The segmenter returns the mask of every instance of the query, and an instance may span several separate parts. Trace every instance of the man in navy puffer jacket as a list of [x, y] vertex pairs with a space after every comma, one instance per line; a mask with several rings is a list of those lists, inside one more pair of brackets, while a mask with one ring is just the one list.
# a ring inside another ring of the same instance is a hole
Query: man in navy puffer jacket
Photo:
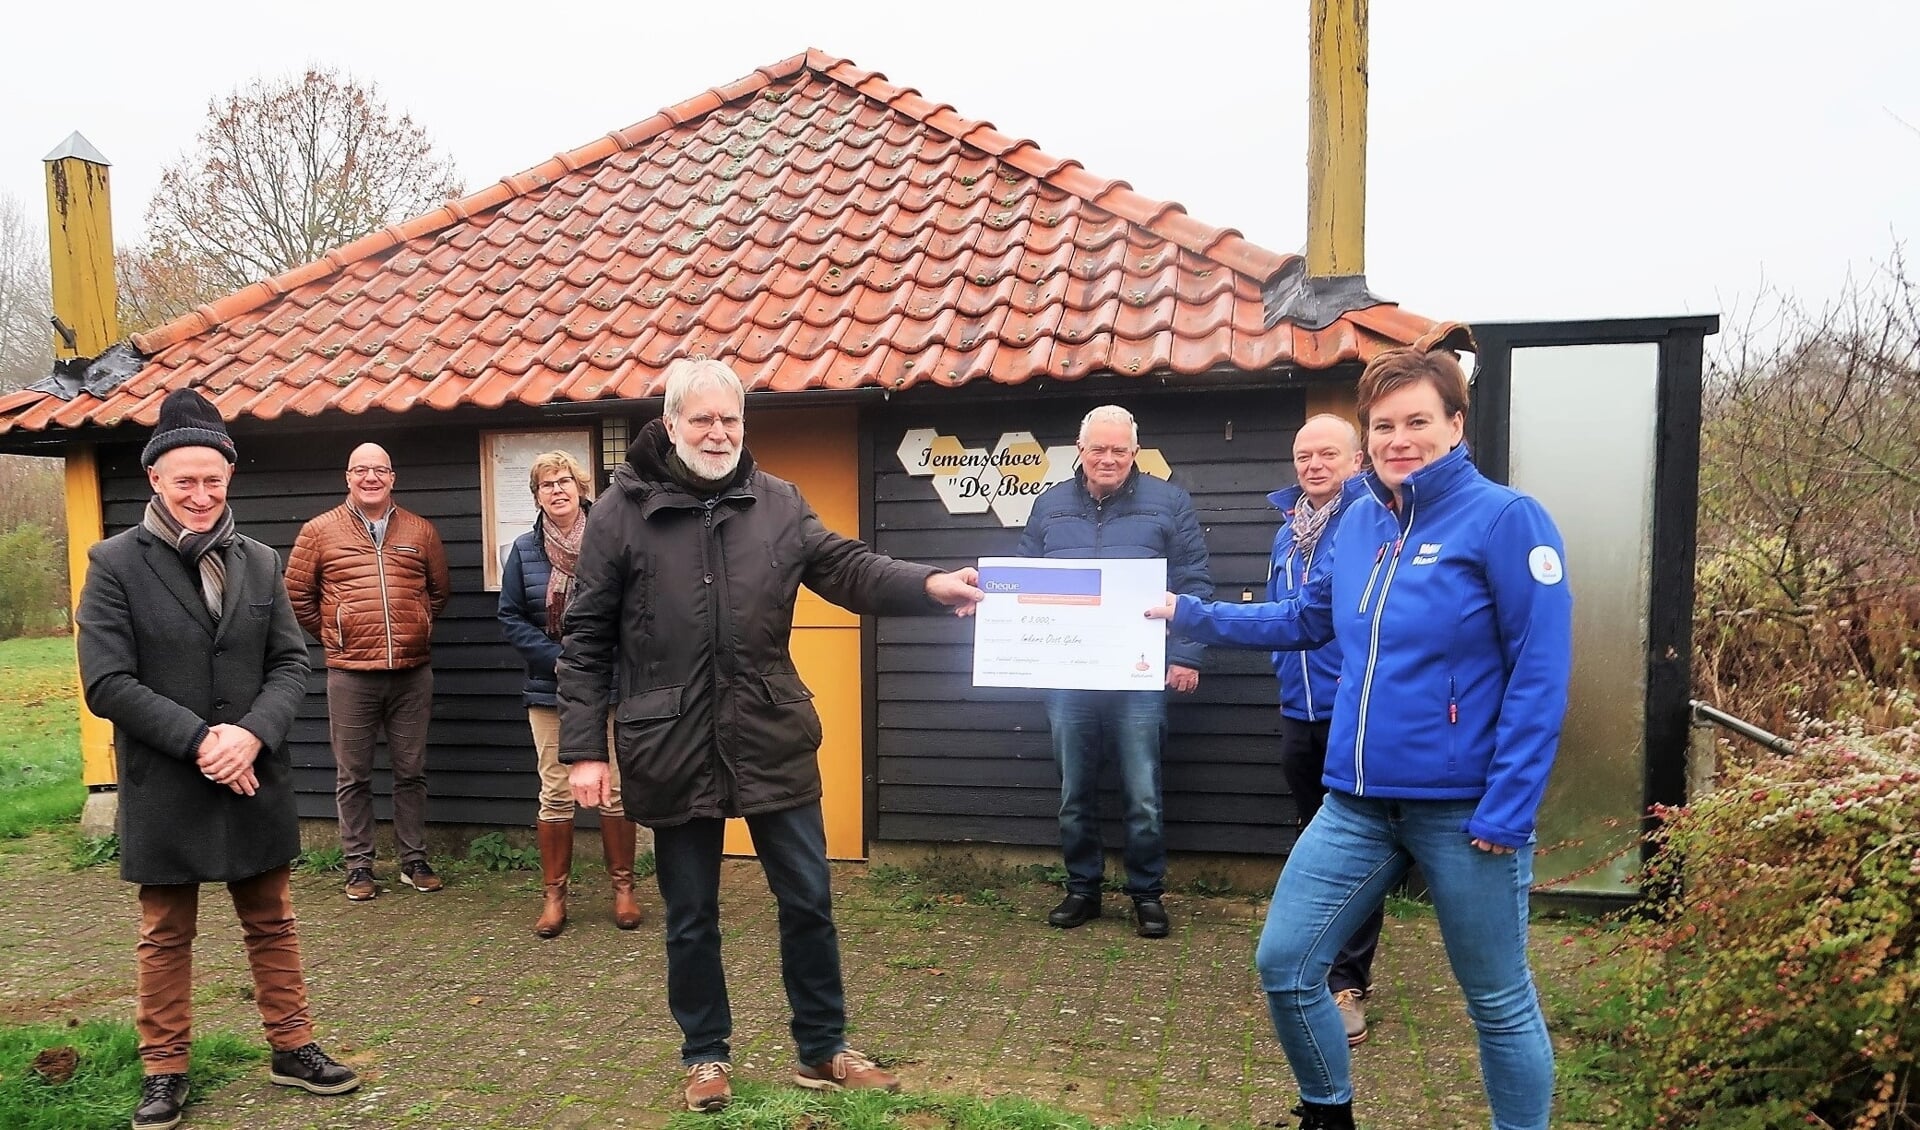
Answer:
[[[1051, 926], [1071, 929], [1099, 916], [1104, 857], [1098, 818], [1097, 792], [1100, 769], [1109, 751], [1120, 766], [1125, 804], [1127, 893], [1134, 902], [1138, 934], [1151, 938], [1165, 937], [1171, 929], [1162, 901], [1166, 860], [1161, 799], [1161, 756], [1166, 727], [1166, 699], [1162, 691], [1048, 691], [1047, 706], [1054, 753], [1063, 781], [1059, 818], [1067, 877], [1067, 897], [1048, 915]], [[1083, 418], [1078, 439], [1081, 466], [1073, 479], [1054, 485], [1037, 498], [1017, 552], [1022, 558], [1165, 558], [1170, 590], [1203, 599], [1211, 595], [1207, 548], [1188, 492], [1138, 470], [1137, 424], [1124, 408], [1102, 405]], [[1203, 647], [1189, 639], [1174, 638], [1167, 646], [1167, 687], [1181, 694], [1197, 689]]]

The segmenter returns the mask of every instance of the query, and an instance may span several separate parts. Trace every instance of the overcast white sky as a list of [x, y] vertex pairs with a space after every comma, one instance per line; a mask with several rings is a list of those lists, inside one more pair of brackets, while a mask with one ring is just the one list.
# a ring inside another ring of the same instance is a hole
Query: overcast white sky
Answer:
[[[378, 82], [390, 106], [410, 112], [456, 160], [471, 190], [813, 45], [1149, 194], [1182, 202], [1192, 214], [1278, 251], [1300, 250], [1305, 235], [1306, 0], [987, 4], [803, 2], [545, 4], [385, 2], [151, 4], [107, 0], [86, 7], [37, 3], [9, 16], [0, 87], [0, 190], [41, 215], [44, 155], [76, 128], [112, 161], [117, 239], [133, 241], [162, 164], [190, 146], [210, 100], [257, 74], [289, 75], [317, 62]], [[1522, 0], [1372, 0], [1367, 274], [1373, 290], [1427, 316], [1484, 320], [1726, 312], [1772, 284], [1817, 304], [1920, 230], [1920, 2], [1859, 0], [1617, 0], [1579, 5]]]

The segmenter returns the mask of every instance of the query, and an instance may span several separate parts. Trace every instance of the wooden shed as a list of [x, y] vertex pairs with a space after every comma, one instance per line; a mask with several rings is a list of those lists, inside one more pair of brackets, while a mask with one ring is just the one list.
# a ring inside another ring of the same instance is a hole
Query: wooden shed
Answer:
[[[242, 458], [230, 496], [243, 530], [285, 551], [303, 521], [339, 501], [347, 452], [365, 440], [385, 445], [399, 470], [396, 500], [436, 522], [448, 547], [455, 594], [433, 637], [437, 695], [428, 766], [433, 821], [517, 825], [534, 818], [533, 752], [518, 695], [521, 665], [494, 622], [498, 553], [532, 514], [522, 468], [531, 451], [568, 444], [589, 455], [602, 484], [641, 424], [659, 412], [662, 370], [673, 359], [700, 354], [728, 361], [750, 385], [747, 444], [764, 467], [799, 483], [826, 523], [888, 553], [951, 566], [1013, 550], [1035, 489], [1071, 473], [1074, 429], [1089, 407], [1119, 402], [1140, 418], [1144, 465], [1190, 490], [1202, 514], [1219, 594], [1232, 600], [1262, 588], [1276, 516], [1264, 496], [1291, 481], [1290, 436], [1311, 412], [1348, 410], [1359, 369], [1379, 350], [1410, 342], [1433, 324], [1369, 294], [1360, 278], [1310, 279], [1302, 257], [1269, 251], [840, 59], [812, 51], [781, 61], [133, 338], [33, 389], [0, 396], [0, 449], [68, 458], [72, 538], [81, 545], [136, 523], [149, 492], [137, 456], [169, 390], [198, 387], [228, 418]], [[860, 858], [876, 840], [1057, 844], [1057, 786], [1037, 694], [971, 688], [968, 625], [945, 619], [860, 619], [804, 595], [795, 652], [822, 708], [831, 854]], [[1196, 698], [1175, 704], [1164, 779], [1172, 849], [1272, 854], [1290, 845], [1295, 820], [1274, 755], [1274, 685], [1264, 655], [1215, 652]], [[333, 779], [318, 645], [315, 674], [292, 738], [303, 816], [333, 816]]]

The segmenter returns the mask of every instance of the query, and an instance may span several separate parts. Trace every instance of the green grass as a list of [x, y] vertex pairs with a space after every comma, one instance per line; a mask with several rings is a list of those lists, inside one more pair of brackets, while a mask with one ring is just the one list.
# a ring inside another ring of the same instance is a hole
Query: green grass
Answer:
[[117, 835], [90, 838], [82, 837], [76, 832], [73, 836], [69, 851], [69, 865], [75, 871], [115, 862], [119, 856], [119, 844]]
[[72, 639], [63, 637], [0, 640], [0, 838], [17, 838], [42, 828], [76, 822], [84, 803], [76, 703], [77, 686]]
[[1388, 894], [1384, 901], [1383, 908], [1387, 916], [1397, 920], [1408, 920], [1432, 917], [1434, 912], [1431, 903], [1421, 898], [1409, 895], [1400, 890]]
[[1028, 885], [1032, 880], [1025, 870], [991, 862], [982, 862], [970, 854], [934, 853], [910, 869], [881, 863], [868, 868], [867, 887], [877, 894], [891, 899], [892, 908], [911, 913], [922, 913], [959, 905], [970, 905], [1012, 912], [1018, 907], [1004, 891]]
[[744, 1082], [736, 1087], [733, 1104], [718, 1114], [682, 1112], [669, 1118], [668, 1130], [902, 1130], [903, 1126], [920, 1130], [1093, 1130], [1103, 1124], [1121, 1130], [1217, 1130], [1226, 1123], [1183, 1118], [1137, 1118], [1118, 1123], [1102, 1124], [1058, 1108], [1009, 1095], [985, 1101], [973, 1097], [919, 1093], [889, 1094], [875, 1091], [822, 1093]]
[[292, 866], [296, 872], [306, 875], [325, 875], [345, 871], [343, 850], [339, 845], [335, 844], [303, 850], [294, 860]]
[[1619, 1104], [1616, 1096], [1632, 1072], [1630, 1031], [1635, 1019], [1635, 999], [1616, 957], [1609, 952], [1608, 923], [1566, 934], [1562, 944], [1572, 948], [1557, 956], [1556, 965], [1566, 964], [1568, 968], [1545, 971], [1536, 981], [1556, 1046], [1556, 1085], [1560, 1118], [1570, 1124], [1608, 1124], [1617, 1120]]
[[[0, 1126], [15, 1130], [107, 1130], [126, 1126], [139, 1096], [142, 1072], [134, 1030], [126, 1023], [97, 1021], [72, 1027], [48, 1025], [0, 1026]], [[265, 1046], [224, 1032], [197, 1037], [191, 1053], [189, 1116], [192, 1102], [236, 1078], [250, 1065], [267, 1057]], [[78, 1055], [71, 1079], [52, 1084], [30, 1069], [43, 1050], [70, 1048]]]

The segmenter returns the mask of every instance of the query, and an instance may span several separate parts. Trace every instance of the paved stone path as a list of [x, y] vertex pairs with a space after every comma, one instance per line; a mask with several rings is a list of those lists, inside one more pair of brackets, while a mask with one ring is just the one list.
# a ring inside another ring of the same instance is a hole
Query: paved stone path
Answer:
[[[331, 1127], [659, 1127], [666, 1123], [678, 1084], [678, 1035], [665, 1008], [657, 894], [647, 885], [648, 924], [627, 935], [606, 918], [604, 873], [593, 863], [578, 868], [573, 923], [561, 938], [543, 942], [530, 933], [539, 898], [529, 876], [454, 868], [444, 893], [425, 896], [402, 886], [383, 864], [381, 898], [362, 905], [344, 901], [337, 876], [295, 876], [295, 892], [319, 1038], [368, 1079], [359, 1093], [328, 1100], [269, 1086], [262, 1070], [191, 1104], [186, 1125], [196, 1130]], [[1126, 919], [1108, 917], [1064, 934], [1043, 924], [1057, 892], [1034, 883], [966, 904], [875, 883], [861, 866], [836, 866], [836, 891], [855, 1047], [896, 1064], [908, 1087], [985, 1096], [1012, 1093], [1114, 1122], [1142, 1114], [1197, 1116], [1220, 1126], [1275, 1123], [1297, 1097], [1256, 988], [1250, 957], [1262, 907], [1244, 900], [1168, 898], [1175, 934], [1159, 943], [1135, 938]], [[0, 848], [0, 1022], [130, 1019], [136, 902], [112, 866], [70, 871], [64, 838], [44, 834]], [[1368, 1126], [1437, 1129], [1486, 1125], [1471, 1037], [1431, 917], [1388, 921], [1377, 970], [1373, 1038], [1358, 1053], [1356, 1069]], [[771, 899], [752, 861], [728, 861], [722, 878], [726, 953], [734, 1005], [736, 1078], [781, 1083], [792, 1069]], [[196, 975], [197, 1029], [258, 1032], [238, 929], [217, 887], [205, 889]], [[1538, 930], [1535, 946], [1549, 961], [1557, 930]]]

